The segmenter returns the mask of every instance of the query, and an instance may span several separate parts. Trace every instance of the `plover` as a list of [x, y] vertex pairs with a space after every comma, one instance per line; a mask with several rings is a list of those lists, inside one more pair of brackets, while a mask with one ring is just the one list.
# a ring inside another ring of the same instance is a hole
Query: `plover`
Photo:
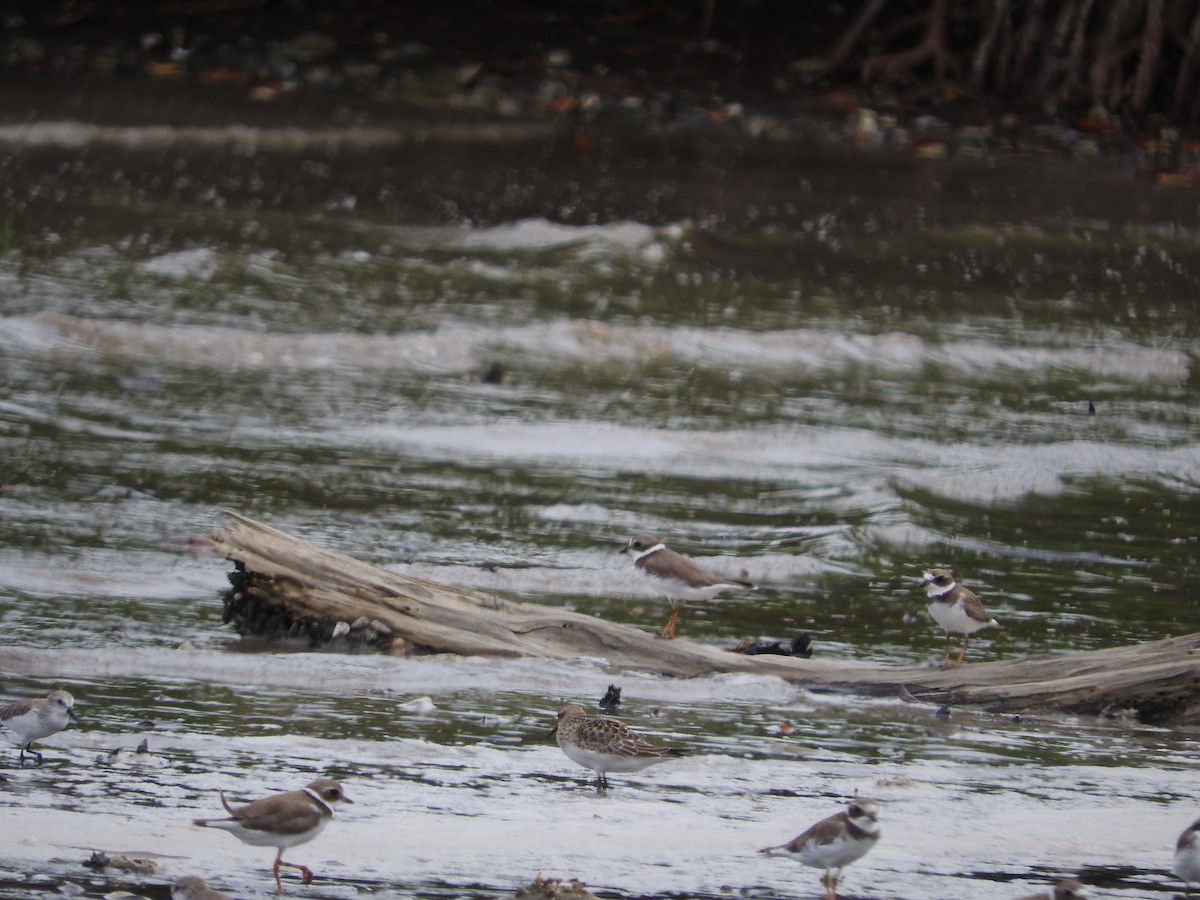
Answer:
[[565, 755], [573, 761], [598, 773], [596, 786], [598, 792], [608, 787], [607, 772], [627, 773], [638, 772], [652, 765], [688, 754], [686, 750], [659, 746], [647, 741], [625, 723], [610, 717], [591, 714], [579, 705], [567, 705], [560, 709], [556, 726], [552, 733]]
[[32, 743], [61, 731], [67, 726], [69, 719], [78, 719], [73, 711], [74, 697], [66, 690], [55, 690], [44, 698], [31, 698], [15, 701], [0, 710], [0, 722], [19, 737], [21, 746], [20, 763], [24, 764], [26, 752], [37, 758], [37, 766], [43, 763], [42, 753], [32, 750]]
[[819, 821], [787, 844], [764, 848], [760, 852], [769, 856], [786, 856], [808, 866], [825, 870], [821, 880], [829, 900], [836, 900], [836, 887], [843, 868], [862, 857], [876, 844], [880, 836], [877, 805], [871, 800], [855, 800], [849, 804], [846, 810]]
[[171, 900], [234, 900], [228, 895], [218, 891], [208, 886], [204, 879], [197, 876], [186, 876], [178, 878], [173, 884], [171, 891]]
[[671, 614], [659, 635], [666, 639], [674, 639], [681, 601], [686, 600], [707, 600], [730, 588], [755, 588], [754, 584], [748, 581], [728, 578], [714, 574], [689, 558], [670, 549], [656, 536], [644, 533], [634, 536], [620, 552], [633, 554], [635, 568], [646, 577], [655, 588], [666, 596], [671, 606]]
[[953, 573], [946, 568], [931, 568], [923, 574], [920, 586], [925, 588], [928, 598], [928, 609], [933, 619], [946, 631], [946, 646], [943, 667], [950, 667], [951, 633], [963, 633], [964, 643], [955, 665], [962, 665], [969, 643], [970, 635], [987, 627], [1000, 627], [999, 623], [988, 614], [979, 598], [971, 591], [958, 584]]
[[303, 789], [275, 795], [235, 808], [230, 806], [220, 790], [221, 803], [229, 814], [227, 818], [194, 820], [194, 825], [219, 828], [228, 831], [244, 843], [254, 846], [272, 846], [278, 849], [272, 869], [277, 883], [277, 892], [283, 894], [283, 888], [279, 869], [284, 866], [300, 870], [305, 885], [311, 883], [314, 874], [307, 866], [282, 861], [282, 850], [313, 840], [325, 827], [333, 815], [332, 807], [339, 803], [352, 803], [336, 780], [322, 777], [311, 782]]
[[1052, 892], [1044, 892], [1023, 896], [1017, 900], [1086, 900], [1087, 896], [1085, 885], [1075, 879], [1063, 879], [1056, 883]]
[[1182, 832], [1177, 841], [1173, 862], [1173, 868], [1176, 875], [1187, 884], [1187, 889], [1190, 894], [1192, 884], [1200, 881], [1200, 818]]

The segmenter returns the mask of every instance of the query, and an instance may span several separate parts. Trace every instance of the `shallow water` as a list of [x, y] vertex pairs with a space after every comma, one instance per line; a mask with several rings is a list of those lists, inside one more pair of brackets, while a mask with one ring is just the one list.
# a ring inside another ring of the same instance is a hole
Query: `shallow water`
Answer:
[[[238, 640], [219, 621], [227, 566], [202, 541], [231, 507], [323, 545], [403, 571], [655, 629], [667, 613], [615, 553], [632, 532], [646, 530], [761, 589], [683, 608], [681, 635], [721, 645], [810, 631], [820, 656], [934, 665], [943, 645], [914, 586], [926, 565], [952, 565], [1005, 626], [973, 642], [972, 660], [1067, 652], [1200, 631], [1196, 592], [1200, 457], [1196, 449], [1197, 209], [1193, 195], [1040, 161], [930, 162], [740, 145], [615, 139], [584, 159], [552, 140], [482, 149], [262, 143], [219, 133], [162, 140], [0, 138], [9, 212], [0, 239], [0, 436], [7, 464], [0, 501], [0, 662], [6, 698], [71, 689], [84, 722], [46, 741], [43, 769], [0, 768], [0, 897], [56, 896], [67, 881], [98, 897], [113, 884], [158, 898], [175, 876], [198, 872], [239, 897], [268, 893], [270, 853], [189, 826], [216, 809], [215, 788], [246, 799], [333, 772], [356, 800], [317, 841], [291, 854], [321, 876], [297, 896], [499, 896], [541, 873], [580, 878], [608, 896], [816, 896], [817, 874], [753, 851], [786, 840], [860, 791], [880, 798], [885, 840], [845, 876], [851, 897], [1013, 897], [1064, 874], [1081, 875], [1097, 897], [1167, 897], [1183, 888], [1168, 872], [1174, 837], [1197, 816], [1194, 737], [1127, 720], [993, 714], [809, 693], [776, 680], [728, 677], [676, 681], [608, 670], [596, 659], [563, 664], [308, 654]], [[562, 701], [594, 702], [611, 682], [622, 685], [629, 721], [695, 755], [617, 782], [602, 799], [546, 736]], [[160, 875], [93, 882], [79, 864], [95, 849], [167, 853]], [[401, 702], [431, 696], [433, 715], [404, 714]], [[128, 755], [146, 737], [154, 758]], [[503, 384], [480, 381], [498, 363]]]

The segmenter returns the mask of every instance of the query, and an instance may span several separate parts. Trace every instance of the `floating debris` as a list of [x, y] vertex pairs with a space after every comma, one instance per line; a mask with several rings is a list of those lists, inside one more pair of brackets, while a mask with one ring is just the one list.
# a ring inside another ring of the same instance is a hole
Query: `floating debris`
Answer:
[[553, 878], [547, 878], [539, 873], [530, 884], [518, 888], [514, 895], [518, 898], [529, 898], [529, 900], [588, 900], [595, 897], [583, 882], [575, 878], [564, 880]]
[[149, 859], [123, 854], [110, 857], [102, 851], [96, 851], [82, 864], [86, 867], [99, 871], [110, 869], [145, 875], [158, 874], [162, 871], [159, 864]]
[[762, 654], [789, 656], [801, 658], [811, 658], [813, 652], [811, 635], [807, 632], [800, 632], [786, 647], [780, 641], [766, 642], [759, 642], [743, 641], [732, 648], [732, 652], [748, 655], [764, 655]]

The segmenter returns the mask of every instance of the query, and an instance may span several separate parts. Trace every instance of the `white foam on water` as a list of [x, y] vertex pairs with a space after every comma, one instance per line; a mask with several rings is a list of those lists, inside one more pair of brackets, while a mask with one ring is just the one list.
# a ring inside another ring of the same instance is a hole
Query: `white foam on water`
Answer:
[[216, 252], [210, 248], [196, 248], [161, 255], [141, 262], [138, 267], [144, 273], [180, 280], [194, 279], [199, 280], [211, 280], [217, 269], [218, 261]]
[[443, 240], [444, 246], [462, 249], [512, 252], [535, 251], [581, 246], [593, 252], [618, 251], [629, 253], [641, 252], [651, 247], [658, 241], [660, 233], [678, 235], [678, 228], [663, 232], [651, 226], [631, 221], [619, 221], [607, 224], [578, 226], [553, 222], [537, 217], [493, 226], [454, 230], [446, 233]]
[[594, 472], [680, 476], [719, 480], [780, 481], [822, 485], [832, 478], [854, 481], [854, 491], [869, 489], [887, 496], [886, 483], [895, 479], [944, 496], [984, 504], [1011, 501], [1031, 494], [1056, 495], [1065, 490], [1072, 479], [1137, 476], [1155, 479], [1164, 473], [1187, 480], [1200, 479], [1200, 453], [1194, 445], [1150, 447], [1080, 440], [1028, 445], [1020, 441], [983, 445], [898, 437], [867, 430], [786, 426], [720, 431], [674, 430], [589, 422], [501, 422], [472, 425], [368, 425], [357, 430], [357, 440], [343, 428], [337, 438], [400, 450], [412, 456], [441, 459], [449, 455], [486, 462], [507, 461]]
[[340, 126], [335, 128], [257, 127], [244, 125], [200, 126], [147, 125], [141, 126], [103, 126], [71, 120], [0, 124], [0, 144], [81, 148], [95, 143], [142, 149], [173, 147], [226, 147], [234, 145], [255, 149], [287, 152], [323, 148], [365, 148], [398, 146], [410, 143], [447, 139], [457, 142], [494, 143], [529, 137], [550, 136], [557, 127], [555, 123], [459, 123], [429, 124], [413, 127]]
[[228, 583], [211, 557], [202, 560], [176, 553], [100, 553], [82, 554], [71, 564], [64, 564], [60, 558], [48, 559], [36, 554], [2, 551], [0, 555], [0, 588], [35, 597], [57, 600], [66, 597], [118, 597], [141, 600], [184, 597], [211, 597]]
[[[1019, 370], [1025, 378], [1067, 369], [1093, 377], [1136, 383], [1176, 383], [1189, 375], [1191, 359], [1183, 349], [1144, 346], [1114, 339], [1103, 352], [1037, 345], [1037, 335], [1028, 335], [1028, 345], [1011, 349], [983, 343], [943, 345], [905, 334], [847, 335], [829, 329], [795, 329], [767, 332], [715, 328], [615, 326], [579, 319], [501, 326], [448, 318], [435, 330], [382, 335], [346, 333], [270, 334], [216, 326], [165, 326], [46, 313], [0, 319], [0, 347], [8, 343], [48, 353], [62, 351], [226, 368], [313, 369], [339, 367], [458, 373], [476, 370], [482, 358], [513, 357], [527, 367], [645, 365], [671, 359], [704, 367], [784, 375], [866, 366], [886, 373], [889, 380], [912, 376], [934, 361], [969, 379]], [[145, 264], [157, 273], [183, 278], [191, 268], [204, 273], [210, 263], [205, 251], [188, 251], [158, 258]]]

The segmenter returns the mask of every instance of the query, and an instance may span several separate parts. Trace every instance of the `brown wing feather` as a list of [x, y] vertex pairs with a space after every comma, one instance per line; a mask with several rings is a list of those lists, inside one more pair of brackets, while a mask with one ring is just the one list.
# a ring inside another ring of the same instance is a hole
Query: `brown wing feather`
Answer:
[[0, 710], [0, 720], [7, 720], [26, 713], [35, 706], [35, 698], [27, 698], [12, 702]]
[[959, 587], [962, 592], [962, 597], [966, 614], [973, 620], [986, 623], [990, 621], [992, 617], [988, 614], [984, 606], [976, 594], [967, 589]]
[[301, 790], [255, 801], [237, 809], [231, 817], [249, 829], [258, 831], [269, 830], [288, 835], [302, 833], [313, 828], [322, 819], [323, 811], [316, 806], [309, 795]]
[[754, 587], [752, 582], [727, 578], [715, 574], [689, 558], [667, 548], [665, 548], [639, 560], [636, 564], [649, 574], [663, 576], [679, 573], [686, 581], [696, 584], [704, 585], [727, 584], [750, 588]]
[[642, 756], [677, 756], [684, 755], [685, 751], [660, 746], [647, 741], [622, 722], [606, 717], [594, 716], [579, 724], [578, 733], [581, 742], [590, 745], [604, 745], [612, 743], [619, 755], [627, 757]]
[[790, 852], [796, 852], [809, 843], [818, 846], [828, 844], [835, 840], [847, 823], [848, 817], [844, 811], [826, 818], [816, 823], [785, 846]]

